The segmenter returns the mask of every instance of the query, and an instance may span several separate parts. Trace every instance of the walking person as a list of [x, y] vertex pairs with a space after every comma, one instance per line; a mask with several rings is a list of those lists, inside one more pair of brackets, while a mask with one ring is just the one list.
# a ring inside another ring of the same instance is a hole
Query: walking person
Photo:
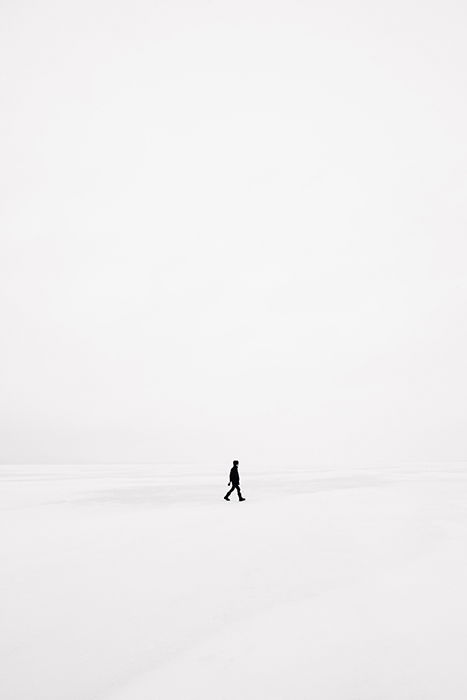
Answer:
[[236, 488], [238, 496], [239, 501], [244, 501], [245, 499], [242, 495], [240, 489], [240, 479], [238, 471], [238, 460], [233, 460], [233, 466], [230, 471], [230, 479], [229, 484], [232, 487], [224, 497], [226, 501], [230, 501], [229, 497]]

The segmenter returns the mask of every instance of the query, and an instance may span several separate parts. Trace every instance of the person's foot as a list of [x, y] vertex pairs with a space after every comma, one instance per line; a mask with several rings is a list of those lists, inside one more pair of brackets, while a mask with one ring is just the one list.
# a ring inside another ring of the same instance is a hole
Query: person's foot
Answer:
[[226, 496], [224, 496], [224, 500], [229, 501], [231, 500]]
[[247, 500], [243, 497], [239, 498], [239, 501], [243, 501]]

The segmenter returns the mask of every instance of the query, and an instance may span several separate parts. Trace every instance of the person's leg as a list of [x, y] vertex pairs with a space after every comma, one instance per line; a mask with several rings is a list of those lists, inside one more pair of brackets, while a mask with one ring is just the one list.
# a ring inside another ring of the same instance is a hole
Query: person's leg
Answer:
[[242, 495], [240, 490], [240, 486], [238, 484], [236, 487], [239, 501], [241, 501], [245, 500]]
[[231, 495], [235, 488], [233, 485], [231, 488], [224, 497], [224, 499], [229, 500], [230, 495]]

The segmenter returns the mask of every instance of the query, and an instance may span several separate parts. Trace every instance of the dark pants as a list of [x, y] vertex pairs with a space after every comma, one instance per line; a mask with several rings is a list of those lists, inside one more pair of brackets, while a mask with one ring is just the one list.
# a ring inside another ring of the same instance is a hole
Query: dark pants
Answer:
[[225, 497], [228, 498], [233, 492], [236, 488], [239, 500], [242, 498], [242, 497], [239, 484], [232, 484], [232, 486], [230, 490], [228, 492]]

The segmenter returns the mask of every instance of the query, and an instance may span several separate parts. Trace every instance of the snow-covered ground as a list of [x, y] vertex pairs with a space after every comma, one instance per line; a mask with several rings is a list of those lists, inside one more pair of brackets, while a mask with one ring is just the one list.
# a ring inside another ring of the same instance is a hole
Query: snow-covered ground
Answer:
[[228, 465], [216, 470], [172, 466], [0, 467], [0, 697], [4, 700], [228, 700], [234, 699], [399, 700], [466, 700], [467, 688], [467, 474], [463, 467], [370, 470], [296, 470], [254, 473], [241, 463], [242, 486], [248, 501], [224, 503]]

